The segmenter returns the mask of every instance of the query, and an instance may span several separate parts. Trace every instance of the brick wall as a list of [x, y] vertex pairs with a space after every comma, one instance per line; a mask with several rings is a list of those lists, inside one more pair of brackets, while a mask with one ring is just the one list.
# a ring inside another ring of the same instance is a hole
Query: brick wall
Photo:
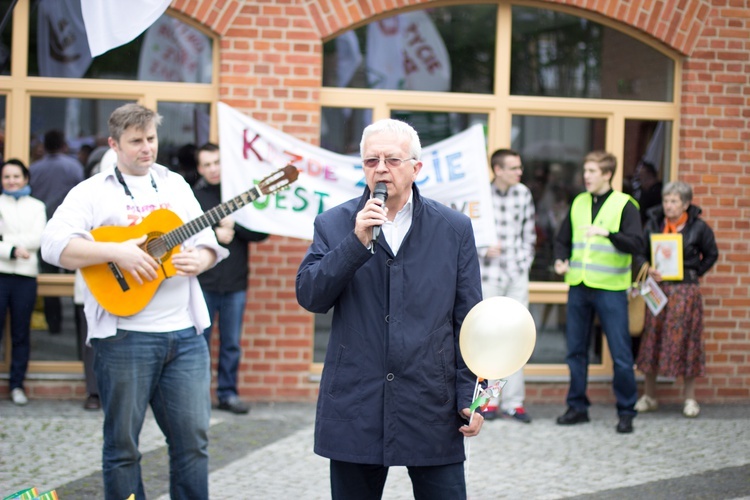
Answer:
[[[620, 24], [636, 28], [684, 56], [679, 151], [679, 178], [695, 186], [695, 202], [704, 208], [704, 216], [716, 232], [721, 257], [703, 283], [708, 375], [698, 383], [699, 400], [719, 402], [746, 400], [750, 397], [750, 293], [750, 254], [747, 243], [750, 238], [750, 84], [750, 4], [747, 0], [659, 1], [570, 0], [551, 3], [574, 6], [617, 20]], [[220, 35], [220, 98], [228, 104], [302, 140], [317, 144], [320, 118], [318, 96], [321, 79], [322, 40], [378, 14], [402, 6], [429, 5], [430, 1], [402, 0], [278, 0], [256, 1], [220, 0], [174, 0], [172, 8], [200, 22]], [[299, 308], [294, 297], [294, 275], [308, 242], [278, 237], [253, 247], [251, 284], [243, 339], [245, 353], [242, 364], [241, 391], [244, 396], [259, 400], [313, 399], [318, 386], [308, 380], [313, 328], [312, 316]], [[529, 400], [562, 401], [566, 383], [548, 383], [528, 386]], [[592, 384], [592, 398], [608, 401], [612, 394], [606, 384]], [[679, 384], [663, 389], [664, 397], [679, 399]]]
[[750, 282], [748, 240], [750, 236], [750, 130], [750, 86], [747, 79], [750, 74], [750, 3], [746, 1], [716, 1], [684, 65], [679, 164], [680, 178], [695, 187], [696, 203], [703, 207], [705, 219], [713, 226], [721, 255], [717, 264], [704, 280], [702, 290], [704, 295], [707, 360], [707, 376], [699, 385], [699, 397], [716, 401], [747, 400], [750, 395], [750, 297], [748, 286]]

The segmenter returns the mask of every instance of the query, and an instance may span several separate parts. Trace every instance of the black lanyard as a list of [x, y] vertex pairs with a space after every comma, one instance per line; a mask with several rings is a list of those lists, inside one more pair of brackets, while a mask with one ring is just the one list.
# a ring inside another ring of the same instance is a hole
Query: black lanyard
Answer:
[[[134, 197], [126, 183], [117, 165], [114, 170], [118, 181], [123, 187], [126, 195], [130, 197], [134, 201]], [[151, 173], [149, 173], [152, 187], [158, 194], [158, 188]]]

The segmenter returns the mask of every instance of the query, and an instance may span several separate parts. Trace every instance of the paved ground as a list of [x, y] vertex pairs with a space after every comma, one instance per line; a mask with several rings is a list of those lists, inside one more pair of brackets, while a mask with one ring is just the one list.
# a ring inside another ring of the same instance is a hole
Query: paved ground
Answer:
[[[564, 409], [559, 405], [540, 405], [527, 408], [535, 421], [529, 425], [503, 420], [487, 422], [480, 436], [469, 441], [467, 469], [469, 495], [472, 500], [512, 498], [537, 499], [579, 498], [588, 499], [650, 498], [659, 499], [750, 499], [750, 404], [730, 406], [705, 406], [699, 419], [685, 419], [677, 406], [662, 408], [658, 413], [640, 415], [635, 421], [636, 431], [631, 435], [617, 435], [614, 430], [616, 419], [612, 406], [596, 406], [591, 409], [592, 422], [570, 428], [555, 426], [554, 417]], [[327, 460], [312, 454], [314, 406], [310, 404], [259, 404], [245, 417], [214, 411], [210, 437], [211, 470], [210, 486], [211, 498], [258, 498], [329, 499]], [[33, 401], [22, 409], [5, 400], [0, 401], [0, 497], [33, 485], [43, 490], [55, 488], [61, 500], [102, 499], [102, 482], [100, 468], [102, 414], [82, 410], [80, 401]], [[168, 469], [163, 437], [150, 416], [141, 435], [142, 466], [148, 498], [168, 499]], [[412, 499], [407, 472], [402, 468], [393, 468], [389, 475], [384, 500]]]

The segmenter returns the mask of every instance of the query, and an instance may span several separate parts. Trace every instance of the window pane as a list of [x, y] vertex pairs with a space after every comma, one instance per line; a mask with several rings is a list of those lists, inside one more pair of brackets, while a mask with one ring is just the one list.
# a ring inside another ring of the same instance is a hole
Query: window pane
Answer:
[[584, 190], [582, 179], [582, 159], [590, 151], [604, 148], [606, 127], [606, 120], [599, 119], [513, 115], [512, 121], [512, 148], [520, 153], [525, 167], [522, 182], [530, 188], [535, 202], [537, 233], [536, 255], [530, 273], [530, 281], [563, 281], [553, 270], [553, 241], [559, 227], [574, 197]]
[[[66, 139], [69, 154], [76, 155], [83, 149], [84, 153], [89, 147], [94, 148], [107, 145], [108, 131], [108, 119], [113, 110], [129, 101], [124, 100], [32, 97], [31, 102], [31, 141], [30, 162], [37, 160], [43, 155], [43, 141], [44, 135], [48, 130], [57, 129], [63, 131]], [[86, 158], [82, 157], [82, 164]]]
[[6, 95], [0, 95], [0, 159], [5, 159], [5, 152], [4, 148], [5, 144], [6, 117]]
[[196, 148], [208, 142], [210, 127], [210, 107], [208, 103], [158, 102], [158, 112], [163, 118], [158, 130], [159, 146], [157, 162], [182, 175], [192, 186], [198, 179], [197, 166], [195, 158], [195, 152]]
[[330, 151], [341, 154], [359, 156], [359, 147], [363, 130], [372, 120], [372, 109], [323, 107], [320, 141], [321, 147]]
[[669, 57], [629, 36], [618, 31], [583, 18], [551, 10], [513, 6], [511, 73], [511, 94], [522, 95], [663, 101], [671, 101], [673, 97], [673, 84], [674, 62]]
[[671, 145], [672, 123], [667, 121], [633, 120], [625, 120], [625, 132], [623, 170], [623, 191], [631, 195], [639, 202], [642, 219], [645, 223], [647, 209], [661, 204], [661, 191], [664, 183], [669, 181], [669, 165], [671, 161]]
[[75, 305], [72, 297], [57, 297], [51, 300], [59, 300], [60, 311], [62, 316], [61, 331], [57, 333], [49, 332], [44, 312], [44, 307], [48, 306], [42, 297], [38, 297], [36, 307], [32, 314], [30, 361], [81, 361], [81, 347], [78, 342], [75, 314]]
[[465, 130], [478, 123], [482, 124], [486, 132], [488, 119], [486, 114], [479, 114], [444, 112], [432, 112], [397, 110], [393, 110], [390, 117], [407, 122], [416, 130], [419, 136], [421, 145], [424, 147], [448, 138]]
[[497, 5], [462, 5], [433, 8], [401, 14], [377, 21], [353, 31], [349, 31], [324, 44], [324, 85], [332, 87], [366, 88], [484, 93], [493, 93]]
[[[566, 304], [531, 303], [528, 308], [534, 319], [537, 330], [536, 344], [528, 364], [564, 364], [567, 351], [565, 335], [566, 321]], [[592, 326], [591, 344], [589, 346], [589, 359], [591, 365], [602, 364], [602, 329], [597, 320]]]
[[79, 0], [42, 0], [34, 3], [30, 10], [28, 72], [29, 76], [47, 76], [67, 78], [86, 78], [205, 83], [211, 83], [212, 71], [212, 39], [196, 29], [166, 14], [162, 15], [148, 30], [129, 43], [91, 59], [82, 18]]
[[10, 75], [12, 40], [12, 17], [10, 9], [11, 7], [11, 0], [0, 0], [0, 19], [7, 14], [7, 19], [3, 19], [6, 23], [0, 34], [0, 75]]

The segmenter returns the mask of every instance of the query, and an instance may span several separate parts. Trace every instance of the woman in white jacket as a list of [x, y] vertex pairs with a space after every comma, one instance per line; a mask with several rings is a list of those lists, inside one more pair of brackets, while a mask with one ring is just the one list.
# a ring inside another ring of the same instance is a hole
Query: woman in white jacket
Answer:
[[0, 197], [0, 342], [5, 323], [6, 312], [10, 311], [12, 351], [9, 384], [11, 400], [18, 405], [25, 405], [28, 401], [23, 386], [30, 354], [30, 340], [31, 318], [36, 299], [38, 266], [37, 252], [40, 246], [41, 235], [46, 223], [46, 213], [44, 203], [30, 196], [29, 171], [21, 161], [14, 159], [9, 159], [0, 168], [0, 178], [2, 182], [2, 193]]

